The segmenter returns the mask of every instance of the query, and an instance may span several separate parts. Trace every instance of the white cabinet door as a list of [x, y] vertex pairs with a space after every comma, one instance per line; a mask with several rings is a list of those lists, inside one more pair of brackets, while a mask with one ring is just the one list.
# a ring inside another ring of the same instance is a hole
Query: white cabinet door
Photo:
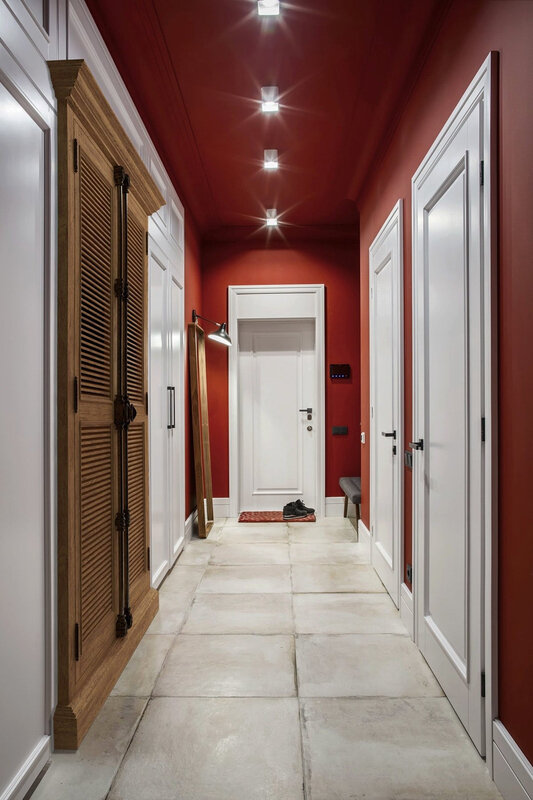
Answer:
[[168, 350], [167, 321], [167, 298], [168, 268], [152, 252], [149, 259], [150, 299], [150, 385], [149, 408], [150, 430], [150, 503], [151, 525], [151, 566], [152, 584], [157, 585], [165, 574], [169, 567], [168, 476], [168, 446], [169, 398], [167, 372]]
[[[313, 320], [269, 321], [241, 322], [239, 326], [239, 402], [241, 458], [240, 493], [241, 510], [281, 510], [286, 503], [301, 498], [306, 505], [316, 506], [316, 441], [317, 432], [316, 397], [315, 327]], [[310, 408], [310, 417], [302, 410]]]
[[401, 566], [403, 424], [402, 407], [403, 384], [401, 367], [403, 358], [402, 337], [402, 226], [401, 204], [398, 203], [370, 248], [370, 311], [371, 425], [371, 511], [372, 563], [396, 605], [399, 601]]
[[1, 675], [0, 688], [0, 795], [31, 758], [33, 767], [38, 749], [43, 746], [47, 722], [47, 588], [46, 584], [47, 564], [45, 517], [45, 399], [45, 272], [49, 266], [45, 241], [48, 174], [45, 133], [13, 95], [0, 83], [0, 263], [2, 267], [2, 289], [0, 293], [0, 372], [3, 389], [0, 394], [0, 608]]
[[170, 280], [169, 361], [169, 384], [172, 388], [172, 427], [169, 432], [169, 473], [170, 483], [169, 506], [170, 544], [170, 556], [172, 563], [179, 553], [184, 540], [184, 466], [182, 462], [180, 442], [184, 434], [184, 415], [182, 403], [184, 378], [183, 357], [183, 289], [171, 275]]
[[413, 180], [414, 250], [414, 334], [415, 400], [414, 431], [419, 448], [415, 453], [415, 492], [414, 521], [417, 546], [416, 589], [418, 644], [479, 751], [484, 751], [484, 701], [482, 697], [483, 648], [482, 643], [484, 462], [485, 454], [482, 438], [482, 422], [485, 412], [483, 357], [485, 346], [483, 328], [483, 289], [484, 281], [482, 157], [484, 103], [478, 93], [449, 131], [445, 140]]

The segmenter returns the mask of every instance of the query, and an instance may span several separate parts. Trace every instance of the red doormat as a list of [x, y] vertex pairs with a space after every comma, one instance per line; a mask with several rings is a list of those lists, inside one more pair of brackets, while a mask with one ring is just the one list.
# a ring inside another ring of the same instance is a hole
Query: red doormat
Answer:
[[[245, 511], [240, 513], [238, 522], [253, 523], [283, 522], [283, 513], [280, 511]], [[289, 520], [291, 522], [316, 522], [315, 514], [310, 514], [306, 516]]]

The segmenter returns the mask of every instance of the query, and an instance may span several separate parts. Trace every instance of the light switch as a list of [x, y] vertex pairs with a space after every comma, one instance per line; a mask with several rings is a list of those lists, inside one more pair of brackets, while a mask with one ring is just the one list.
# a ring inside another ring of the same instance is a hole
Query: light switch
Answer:
[[366, 434], [365, 432], [361, 432], [360, 437], [361, 443], [364, 444], [366, 443]]

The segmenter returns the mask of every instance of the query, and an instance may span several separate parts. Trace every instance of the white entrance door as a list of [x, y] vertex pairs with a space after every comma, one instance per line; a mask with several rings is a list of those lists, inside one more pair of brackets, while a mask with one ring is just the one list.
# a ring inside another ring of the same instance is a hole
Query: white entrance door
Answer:
[[239, 324], [239, 400], [240, 438], [240, 510], [281, 510], [286, 503], [301, 498], [306, 505], [316, 507], [316, 437], [320, 434], [317, 430], [316, 396], [315, 324], [313, 320], [273, 321], [244, 321]]
[[417, 553], [415, 576], [418, 645], [478, 749], [484, 751], [483, 649], [484, 475], [485, 448], [483, 440], [485, 410], [484, 363], [488, 346], [484, 334], [485, 213], [482, 158], [488, 159], [487, 137], [488, 101], [476, 84], [413, 179], [414, 384], [415, 482], [414, 522]]
[[170, 482], [169, 499], [170, 531], [170, 554], [172, 563], [179, 553], [184, 541], [184, 496], [183, 492], [184, 482], [181, 442], [183, 435], [183, 422], [184, 416], [182, 403], [184, 374], [183, 341], [183, 289], [171, 275], [170, 286], [169, 362], [169, 383], [172, 387], [172, 427], [169, 431], [170, 466], [169, 473]]
[[370, 357], [371, 379], [371, 511], [372, 563], [396, 605], [399, 601], [401, 566], [403, 422], [402, 407], [403, 380], [402, 373], [403, 354], [402, 341], [402, 226], [401, 203], [399, 201], [370, 248]]

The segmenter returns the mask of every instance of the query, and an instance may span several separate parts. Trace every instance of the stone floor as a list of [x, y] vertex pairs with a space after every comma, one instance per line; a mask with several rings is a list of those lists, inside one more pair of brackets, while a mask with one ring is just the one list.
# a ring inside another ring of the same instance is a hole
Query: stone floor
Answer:
[[500, 797], [485, 768], [426, 663], [411, 640], [348, 521], [329, 518], [317, 524], [236, 524], [235, 519], [217, 523], [207, 541], [192, 540], [161, 587], [159, 612], [77, 753], [57, 753], [31, 800], [359, 800], [487, 800]]

